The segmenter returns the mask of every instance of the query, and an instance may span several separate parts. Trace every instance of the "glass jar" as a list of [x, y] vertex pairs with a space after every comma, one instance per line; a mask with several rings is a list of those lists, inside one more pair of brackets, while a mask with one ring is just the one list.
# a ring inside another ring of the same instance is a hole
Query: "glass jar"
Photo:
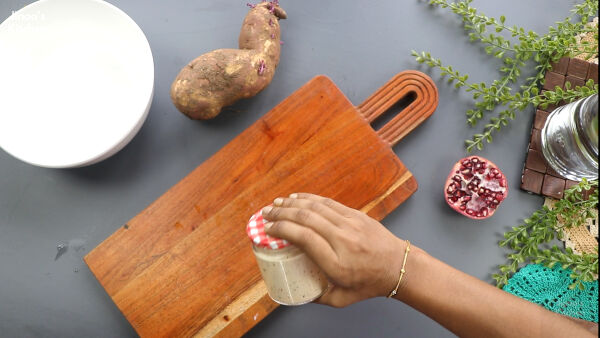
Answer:
[[570, 180], [579, 181], [583, 178], [592, 179], [598, 179], [598, 93], [557, 108], [549, 115], [541, 132], [541, 139], [543, 155], [549, 165], [560, 175]]
[[313, 301], [319, 297], [326, 291], [328, 284], [327, 279], [318, 267], [306, 254], [292, 244], [284, 248], [275, 250], [253, 245], [253, 250], [259, 267], [270, 297], [276, 302], [283, 305], [302, 305]]
[[324, 294], [328, 286], [328, 280], [319, 268], [303, 251], [284, 240], [266, 235], [264, 228], [265, 221], [262, 217], [262, 210], [251, 217], [246, 228], [247, 233], [253, 244], [253, 251], [262, 276], [264, 280], [270, 297], [276, 302], [283, 305], [301, 305], [311, 302]]

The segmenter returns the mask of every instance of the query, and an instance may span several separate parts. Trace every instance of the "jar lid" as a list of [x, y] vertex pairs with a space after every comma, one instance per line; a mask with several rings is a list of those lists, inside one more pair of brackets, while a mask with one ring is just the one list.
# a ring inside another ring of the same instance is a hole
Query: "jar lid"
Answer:
[[266, 223], [262, 215], [262, 208], [250, 218], [246, 228], [247, 235], [253, 243], [255, 245], [262, 248], [277, 250], [277, 249], [281, 249], [290, 245], [288, 241], [267, 235], [265, 232], [264, 225]]

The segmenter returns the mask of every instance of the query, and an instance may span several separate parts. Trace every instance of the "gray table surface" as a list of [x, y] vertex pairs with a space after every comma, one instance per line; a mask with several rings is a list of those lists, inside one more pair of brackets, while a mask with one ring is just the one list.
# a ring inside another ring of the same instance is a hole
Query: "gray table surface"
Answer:
[[[169, 97], [170, 84], [181, 67], [198, 55], [217, 48], [235, 47], [241, 23], [247, 10], [246, 1], [205, 0], [201, 1], [109, 0], [133, 18], [147, 35], [155, 58], [156, 92], [148, 119], [139, 133], [128, 146], [110, 159], [89, 167], [65, 170], [39, 168], [20, 162], [0, 149], [0, 337], [129, 337], [136, 333], [82, 261], [82, 257], [128, 220], [265, 113], [315, 75], [327, 74], [354, 104], [358, 104], [395, 74], [405, 69], [421, 69], [410, 55], [411, 49], [428, 51], [469, 74], [474, 81], [494, 80], [499, 61], [489, 59], [479, 45], [470, 44], [457, 17], [450, 12], [430, 8], [424, 1], [412, 0], [344, 1], [280, 1], [290, 17], [281, 23], [284, 43], [279, 67], [271, 85], [254, 98], [237, 103], [211, 122], [190, 121], [175, 109]], [[382, 222], [396, 235], [405, 238], [446, 262], [489, 283], [498, 264], [503, 262], [506, 252], [496, 245], [502, 233], [540, 206], [543, 199], [518, 190], [533, 108], [521, 115], [480, 154], [497, 163], [504, 171], [510, 183], [510, 195], [493, 218], [483, 221], [471, 221], [448, 208], [442, 197], [443, 184], [451, 165], [465, 154], [463, 140], [481, 128], [471, 129], [465, 124], [465, 110], [471, 106], [470, 96], [447, 85], [435, 71], [431, 75], [439, 87], [440, 104], [433, 116], [393, 149], [419, 180], [419, 190]], [[340, 310], [312, 304], [299, 307], [280, 307], [247, 334], [251, 337], [291, 337], [370, 336], [442, 337], [453, 335], [427, 317], [399, 302], [373, 298]], [[553, 0], [507, 1], [479, 1], [473, 4], [488, 16], [506, 15], [508, 22], [545, 34], [550, 25], [566, 16], [574, 1]], [[1, 0], [0, 21], [30, 2], [23, 0]], [[69, 249], [57, 258], [57, 245], [67, 244]]]

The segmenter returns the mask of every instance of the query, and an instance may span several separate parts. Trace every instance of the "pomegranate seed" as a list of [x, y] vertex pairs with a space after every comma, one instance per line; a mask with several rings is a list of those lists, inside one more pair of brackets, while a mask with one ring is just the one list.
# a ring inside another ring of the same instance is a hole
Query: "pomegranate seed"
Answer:
[[491, 190], [487, 188], [485, 190], [485, 194], [489, 195], [491, 192]]
[[470, 160], [474, 163], [478, 163], [479, 161], [480, 160], [476, 157], [474, 157]]
[[464, 166], [466, 166], [466, 164], [470, 163], [470, 160], [469, 159], [465, 159], [460, 163]]
[[482, 164], [482, 168], [485, 168], [483, 169], [487, 168], [487, 162], [483, 161]]
[[468, 168], [464, 168], [466, 169], [462, 169], [461, 172], [462, 174], [466, 176], [467, 175], [469, 175], [471, 170]]
[[481, 211], [483, 217], [486, 217], [488, 215], [488, 211], [487, 208], [483, 208]]
[[465, 202], [467, 202], [471, 200], [471, 196], [465, 196], [462, 200]]
[[466, 213], [470, 215], [474, 215], [475, 212], [473, 211], [475, 210], [469, 209], [465, 211], [467, 212]]
[[454, 193], [455, 187], [454, 183], [450, 185], [449, 185], [447, 189], [447, 192], [450, 194]]
[[466, 204], [461, 204], [463, 205], [460, 205], [459, 209], [464, 211], [466, 208]]
[[482, 187], [480, 187], [478, 191], [479, 195], [483, 195], [485, 193], [485, 189]]

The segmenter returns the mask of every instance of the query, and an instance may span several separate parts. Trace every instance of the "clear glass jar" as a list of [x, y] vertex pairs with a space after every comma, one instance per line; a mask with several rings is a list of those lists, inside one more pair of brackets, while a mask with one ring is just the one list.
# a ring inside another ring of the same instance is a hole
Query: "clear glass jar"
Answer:
[[579, 181], [583, 178], [598, 179], [598, 93], [557, 108], [548, 117], [541, 134], [542, 149], [544, 157], [549, 165], [562, 176], [573, 181]]
[[328, 282], [326, 277], [319, 268], [306, 254], [292, 244], [280, 249], [274, 249], [258, 246], [253, 244], [253, 250], [263, 278], [267, 287], [269, 295], [275, 302], [284, 305], [301, 305], [311, 302], [321, 296], [327, 290]]

